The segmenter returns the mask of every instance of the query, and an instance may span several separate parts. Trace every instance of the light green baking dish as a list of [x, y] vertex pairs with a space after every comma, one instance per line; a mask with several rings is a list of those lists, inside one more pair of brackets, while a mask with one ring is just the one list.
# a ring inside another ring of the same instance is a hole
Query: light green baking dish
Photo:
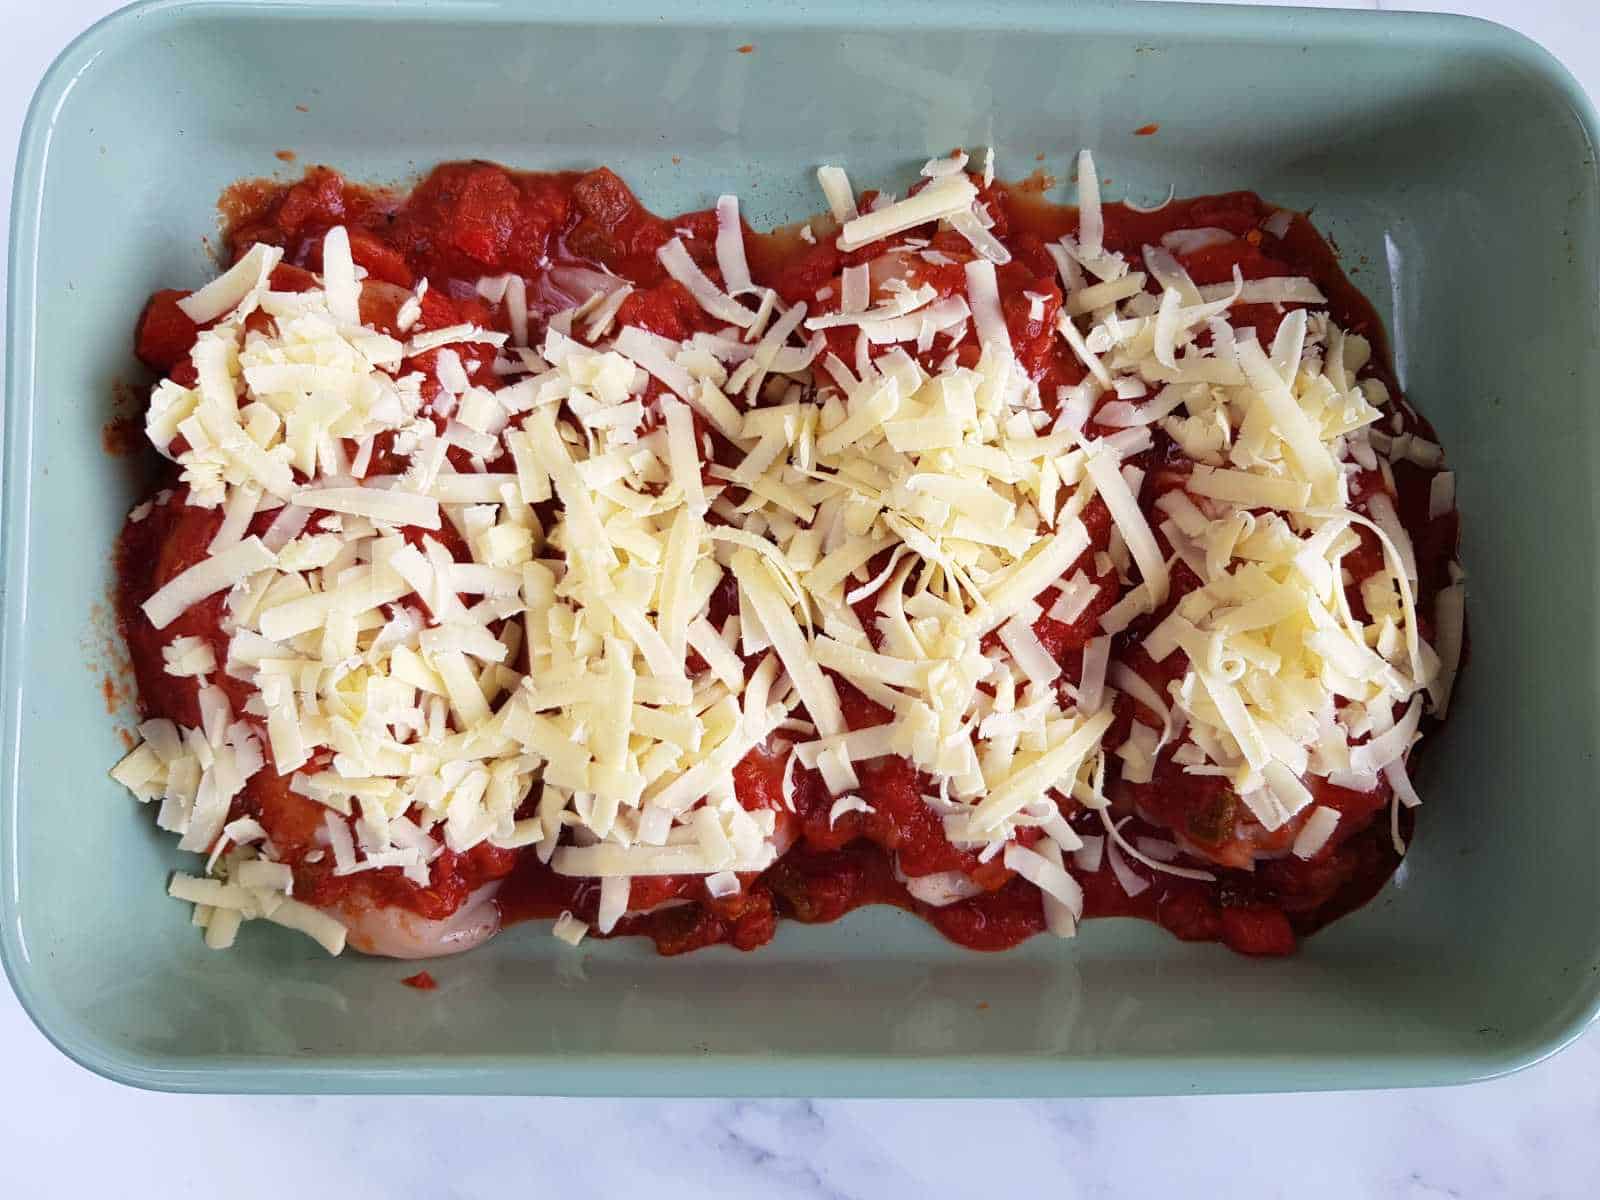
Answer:
[[[624, 0], [578, 15], [558, 0], [333, 4], [164, 2], [119, 13], [68, 48], [40, 85], [21, 144], [12, 225], [4, 493], [0, 942], [12, 984], [47, 1036], [90, 1069], [141, 1086], [189, 1090], [902, 1095], [1088, 1094], [1326, 1088], [1465, 1081], [1528, 1064], [1574, 1037], [1595, 1014], [1600, 985], [1596, 739], [1600, 679], [1599, 210], [1593, 110], [1561, 67], [1527, 40], [1486, 23], [1388, 13], [934, 1], [660, 5]], [[280, 148], [375, 181], [402, 180], [437, 160], [479, 155], [534, 169], [610, 163], [658, 210], [683, 210], [737, 187], [757, 224], [797, 219], [820, 207], [810, 170], [825, 159], [894, 188], [929, 154], [993, 143], [1004, 175], [1065, 167], [1079, 146], [1094, 146], [1114, 198], [1252, 187], [1286, 205], [1312, 209], [1391, 324], [1403, 382], [1440, 431], [1459, 474], [1474, 642], [1471, 668], [1449, 729], [1428, 752], [1418, 841], [1400, 877], [1372, 904], [1281, 961], [1251, 961], [1129, 921], [1096, 921], [1073, 943], [1041, 939], [1002, 957], [962, 953], [903, 913], [868, 910], [824, 929], [788, 925], [765, 951], [657, 959], [640, 943], [587, 944], [576, 954], [533, 925], [435, 969], [437, 992], [401, 988], [405, 965], [353, 956], [330, 961], [307, 939], [252, 926], [231, 955], [210, 954], [162, 883], [183, 856], [104, 772], [122, 751], [103, 693], [110, 544], [141, 482], [100, 447], [115, 384], [135, 378], [129, 329], [149, 290], [202, 280], [221, 187], [275, 169]]]

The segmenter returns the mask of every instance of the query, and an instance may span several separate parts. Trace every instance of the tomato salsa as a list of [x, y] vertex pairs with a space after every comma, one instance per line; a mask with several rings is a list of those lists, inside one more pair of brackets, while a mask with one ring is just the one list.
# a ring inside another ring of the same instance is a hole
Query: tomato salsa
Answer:
[[[425, 279], [415, 331], [469, 324], [510, 331], [512, 312], [479, 282], [508, 272], [525, 280], [527, 325], [534, 329], [586, 298], [596, 272], [633, 285], [615, 319], [676, 341], [720, 328], [656, 255], [675, 236], [710, 275], [718, 220], [712, 209], [666, 218], [650, 213], [611, 169], [533, 174], [481, 161], [439, 165], [408, 193], [362, 187], [321, 166], [291, 184], [248, 181], [225, 195], [226, 244], [235, 260], [259, 242], [284, 249], [271, 284], [284, 292], [310, 287], [329, 229], [342, 225], [364, 277], [362, 321], [385, 330]], [[635, 877], [627, 911], [609, 936], [645, 935], [666, 955], [723, 942], [747, 951], [772, 940], [779, 921], [830, 922], [865, 904], [890, 904], [917, 914], [954, 942], [982, 951], [1010, 948], [1046, 928], [1041, 892], [1001, 863], [953, 845], [925, 797], [929, 784], [909, 760], [889, 755], [859, 763], [861, 810], [840, 812], [817, 770], [793, 769], [792, 803], [785, 803], [786, 745], [752, 750], [733, 772], [738, 801], [747, 809], [774, 809], [786, 851], [729, 897], [711, 898], [701, 876]], [[1316, 801], [1341, 815], [1335, 834], [1309, 859], [1288, 852], [1292, 836], [1255, 825], [1225, 778], [1188, 772], [1167, 753], [1148, 780], [1112, 790], [1117, 828], [1127, 841], [1179, 839], [1186, 863], [1208, 867], [1210, 881], [1132, 868], [1146, 883], [1134, 893], [1111, 870], [1076, 870], [1086, 917], [1129, 916], [1156, 922], [1182, 940], [1217, 941], [1245, 954], [1288, 954], [1300, 938], [1372, 898], [1394, 871], [1413, 822], [1385, 781], [1363, 793], [1307, 777]], [[424, 885], [391, 868], [339, 876], [317, 842], [325, 810], [268, 768], [252, 777], [229, 816], [256, 818], [294, 874], [295, 896], [325, 909], [392, 908], [441, 921], [490, 883], [505, 923], [569, 912], [592, 923], [599, 904], [599, 881], [557, 875], [532, 851], [477, 847], [436, 857]], [[1373, 344], [1365, 375], [1382, 381], [1393, 398], [1394, 434], [1433, 439], [1428, 423], [1402, 402], [1377, 314], [1342, 272], [1336, 253], [1308, 220], [1243, 191], [1172, 201], [1155, 211], [1104, 205], [1104, 248], [1133, 257], [1175, 231], [1209, 230], [1211, 237], [1176, 254], [1196, 286], [1291, 276], [1309, 278], [1323, 292], [1330, 319]], [[119, 613], [145, 714], [199, 726], [196, 680], [167, 673], [163, 653], [176, 637], [200, 638], [227, 660], [223, 594], [213, 595], [158, 631], [140, 607], [162, 585], [204, 558], [223, 512], [171, 502], [184, 488], [174, 472], [154, 509], [126, 526], [118, 547]], [[996, 270], [1002, 310], [1017, 361], [1049, 398], [1085, 379], [1085, 364], [1055, 332], [1064, 299], [1049, 244], [1079, 228], [1078, 210], [1046, 202], [1034, 189], [991, 181], [979, 193], [1010, 259]], [[842, 271], [873, 261], [882, 245], [842, 252], [829, 218], [745, 239], [753, 281], [787, 302], [837, 308]], [[1098, 496], [1081, 513], [1092, 543], [1075, 566], [1105, 587], [1070, 623], [1040, 616], [1034, 630], [1070, 685], [1083, 677], [1085, 648], [1120, 589], [1104, 555], [1112, 541], [1112, 515]], [[1391, 466], [1399, 516], [1415, 544], [1418, 614], [1450, 580], [1458, 516], [1431, 511], [1432, 471], [1402, 460]], [[200, 329], [178, 306], [187, 293], [163, 289], [151, 297], [137, 323], [136, 354], [151, 369], [189, 386], [197, 376], [189, 355]], [[930, 224], [916, 233], [925, 249], [912, 278], [948, 296], [961, 293], [968, 239]], [[1146, 615], [1115, 636], [1111, 656], [1162, 691], [1182, 673], [1182, 654], [1157, 664], [1141, 648], [1154, 619]], [[1236, 305], [1229, 317], [1268, 344], [1293, 303]], [[863, 730], [889, 721], [891, 712], [840, 679], [838, 687], [848, 727]], [[1154, 480], [1181, 468], [1182, 454], [1162, 431], [1129, 463]], [[916, 897], [907, 880], [958, 872], [976, 892], [938, 905]], [[1119, 690], [1107, 746], [1122, 744], [1139, 716], [1139, 702]], [[404, 364], [422, 375], [425, 400], [439, 394], [437, 351], [424, 351]], [[857, 353], [854, 329], [826, 329], [827, 351], [850, 363]], [[501, 387], [489, 355], [462, 356], [473, 384]], [[738, 453], [697, 417], [712, 460], [735, 466]], [[366, 473], [394, 473], [405, 465], [380, 438]], [[1100, 813], [1075, 808], [1067, 822], [1082, 835], [1106, 833]], [[245, 712], [252, 686], [218, 672], [235, 712]], [[710, 600], [714, 626], [737, 610], [737, 596], [726, 586]], [[472, 559], [447, 522], [434, 536], [461, 562]], [[1379, 540], [1364, 529], [1353, 557], [1383, 562]], [[1171, 574], [1175, 598], [1200, 585], [1180, 561]], [[1353, 477], [1352, 496], [1387, 485], [1376, 469]], [[974, 336], [954, 348], [963, 366], [976, 364], [981, 350]], [[916, 353], [930, 372], [950, 348]], [[326, 768], [333, 754], [322, 749], [304, 770]], [[249, 531], [260, 534], [274, 519], [256, 514]], [[425, 972], [405, 982], [431, 988]]]

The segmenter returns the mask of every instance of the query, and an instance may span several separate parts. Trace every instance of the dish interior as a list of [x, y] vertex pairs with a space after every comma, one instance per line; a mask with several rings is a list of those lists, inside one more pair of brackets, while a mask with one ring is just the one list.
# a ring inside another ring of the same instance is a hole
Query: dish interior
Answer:
[[[58, 1043], [99, 1070], [153, 1086], [246, 1089], [620, 1091], [639, 1093], [1071, 1093], [1388, 1084], [1466, 1079], [1530, 1061], [1577, 1031], [1593, 1007], [1600, 963], [1592, 746], [1596, 724], [1596, 421], [1589, 399], [1600, 362], [1594, 306], [1600, 249], [1595, 153], [1577, 90], [1543, 54], [1494, 27], [1459, 21], [1176, 9], [1080, 13], [1013, 6], [979, 29], [939, 8], [911, 34], [864, 29], [865, 16], [764, 17], [573, 26], [510, 11], [272, 11], [249, 5], [154, 6], [120, 18], [71, 50], [45, 85], [25, 141], [14, 222], [6, 520], [4, 948], [21, 997]], [[322, 160], [369, 182], [404, 182], [436, 161], [476, 155], [535, 170], [610, 164], [654, 211], [684, 211], [736, 190], [757, 228], [802, 218], [820, 208], [814, 165], [841, 161], [859, 185], [902, 186], [927, 156], [994, 142], [1003, 178], [1042, 169], [1066, 179], [1077, 146], [1094, 146], [1112, 200], [1248, 188], [1312, 215], [1385, 319], [1406, 393], [1437, 428], [1459, 481], [1473, 638], [1471, 667], [1448, 725], [1423, 754], [1417, 845], [1389, 889], [1282, 961], [1249, 961], [1133, 921], [1095, 921], [1074, 943], [1038, 939], [1002, 957], [964, 953], [903, 912], [871, 908], [827, 928], [791, 924], [755, 959], [724, 948], [665, 960], [634, 939], [569, 951], [540, 925], [519, 926], [468, 957], [434, 964], [436, 992], [403, 989], [404, 963], [325, 955], [289, 932], [254, 926], [231, 956], [212, 955], [156, 883], [185, 858], [105, 773], [131, 720], [109, 620], [110, 546], [143, 481], [101, 446], [116, 387], [142, 381], [130, 352], [132, 322], [150, 289], [206, 279], [216, 197], [231, 180]]]

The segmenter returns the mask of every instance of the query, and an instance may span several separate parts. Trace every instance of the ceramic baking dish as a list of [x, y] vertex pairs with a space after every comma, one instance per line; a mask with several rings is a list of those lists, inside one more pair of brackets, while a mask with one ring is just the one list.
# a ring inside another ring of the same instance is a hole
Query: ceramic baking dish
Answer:
[[[40, 85], [21, 144], [12, 225], [5, 448], [0, 940], [12, 985], [47, 1036], [90, 1069], [141, 1086], [190, 1090], [743, 1094], [1018, 1095], [1338, 1088], [1465, 1081], [1528, 1064], [1574, 1037], [1594, 1015], [1600, 984], [1599, 817], [1594, 756], [1600, 688], [1599, 204], [1593, 112], [1575, 83], [1534, 44], [1488, 23], [1401, 14], [1197, 7], [812, 0], [808, 5], [611, 3], [581, 16], [557, 0], [390, 1], [380, 4], [147, 3], [110, 18], [67, 49]], [[400, 987], [405, 965], [353, 955], [331, 961], [307, 939], [252, 925], [231, 954], [211, 954], [162, 883], [183, 856], [104, 772], [122, 753], [117, 665], [106, 615], [112, 538], [142, 481], [101, 447], [116, 385], [137, 382], [130, 328], [149, 291], [204, 279], [218, 193], [231, 180], [280, 170], [279, 149], [375, 181], [402, 181], [438, 160], [480, 155], [531, 169], [611, 164], [659, 211], [683, 211], [737, 188], [757, 226], [799, 218], [820, 207], [811, 170], [824, 159], [891, 187], [930, 154], [993, 143], [1003, 176], [1060, 172], [1080, 145], [1094, 147], [1112, 198], [1249, 188], [1314, 215], [1389, 323], [1407, 391], [1438, 427], [1460, 479], [1474, 657], [1448, 730], [1427, 749], [1416, 850], [1378, 900], [1281, 961], [1253, 961], [1131, 921], [1094, 921], [1074, 943], [1040, 938], [1004, 956], [963, 953], [904, 913], [868, 910], [828, 928], [786, 924], [771, 947], [659, 960], [637, 941], [568, 948], [531, 924], [436, 969], [434, 993]]]

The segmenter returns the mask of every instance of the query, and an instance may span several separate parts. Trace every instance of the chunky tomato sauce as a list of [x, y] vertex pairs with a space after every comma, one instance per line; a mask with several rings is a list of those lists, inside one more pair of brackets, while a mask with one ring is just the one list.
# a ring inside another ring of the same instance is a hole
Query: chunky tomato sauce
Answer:
[[[383, 329], [419, 279], [429, 282], [417, 331], [470, 321], [507, 330], [509, 316], [476, 292], [478, 278], [512, 271], [526, 278], [531, 327], [585, 296], [584, 271], [606, 270], [636, 285], [617, 319], [677, 340], [718, 326], [658, 264], [655, 251], [676, 233], [714, 279], [715, 214], [704, 210], [665, 220], [646, 211], [614, 172], [525, 174], [480, 161], [440, 165], [406, 196], [357, 187], [327, 168], [313, 168], [297, 184], [239, 184], [224, 200], [233, 255], [260, 241], [286, 249], [273, 283], [282, 290], [307, 287], [329, 227], [347, 226], [354, 258], [367, 272], [362, 318]], [[736, 769], [736, 790], [746, 807], [774, 808], [794, 847], [732, 897], [711, 900], [700, 877], [637, 878], [616, 935], [647, 935], [665, 955], [723, 942], [748, 950], [772, 939], [778, 921], [829, 922], [864, 904], [891, 904], [917, 913], [958, 944], [988, 951], [1012, 946], [1044, 929], [1040, 893], [1001, 865], [952, 846], [922, 796], [928, 784], [905, 759], [883, 758], [860, 764], [861, 795], [874, 809], [829, 819], [832, 800], [816, 773], [798, 768], [794, 813], [780, 798], [785, 750], [752, 752]], [[1125, 837], [1175, 834], [1225, 866], [1207, 883], [1156, 873], [1140, 896], [1128, 898], [1109, 870], [1074, 872], [1086, 892], [1086, 916], [1130, 916], [1155, 921], [1182, 939], [1219, 941], [1248, 954], [1289, 953], [1298, 938], [1369, 899], [1395, 870], [1387, 787], [1362, 795], [1309, 779], [1318, 800], [1343, 814], [1332, 840], [1308, 862], [1285, 853], [1293, 833], [1262, 831], [1224, 781], [1189, 774], [1163, 756], [1153, 779], [1116, 797]], [[396, 906], [430, 919], [449, 916], [483, 883], [504, 880], [496, 898], [506, 922], [571, 912], [593, 921], [599, 882], [557, 876], [528, 851], [477, 848], [437, 859], [425, 887], [388, 868], [339, 878], [315, 844], [324, 811], [266, 769], [250, 781], [231, 814], [256, 816], [296, 875], [296, 896], [326, 907]], [[1132, 258], [1173, 229], [1221, 228], [1236, 239], [1179, 258], [1197, 284], [1279, 276], [1308, 276], [1329, 296], [1332, 319], [1373, 341], [1373, 373], [1399, 398], [1377, 315], [1342, 273], [1334, 252], [1304, 217], [1296, 216], [1280, 237], [1268, 231], [1274, 209], [1250, 192], [1172, 201], [1154, 214], [1107, 205], [1105, 245]], [[181, 489], [125, 530], [119, 548], [120, 614], [145, 712], [198, 726], [196, 683], [164, 673], [161, 648], [177, 636], [199, 636], [226, 660], [222, 594], [199, 604], [158, 633], [138, 607], [157, 588], [203, 556], [221, 512], [184, 506]], [[997, 182], [983, 196], [1014, 259], [998, 271], [1002, 304], [1017, 356], [1048, 396], [1083, 377], [1083, 368], [1053, 329], [1063, 299], [1046, 243], [1077, 228], [1076, 212]], [[814, 242], [788, 231], [746, 238], [754, 281], [817, 310], [819, 290], [838, 296], [840, 271], [883, 254], [882, 244], [849, 254], [835, 249], [831, 222], [818, 220]], [[1402, 462], [1394, 467], [1401, 513], [1420, 559], [1419, 612], [1429, 613], [1456, 547], [1456, 515], [1428, 519], [1430, 473]], [[1035, 630], [1070, 682], [1081, 679], [1083, 648], [1117, 594], [1116, 579], [1096, 577], [1094, 556], [1109, 544], [1110, 515], [1097, 497], [1082, 514], [1092, 543], [1075, 567], [1111, 586], [1070, 626], [1041, 615]], [[192, 384], [189, 353], [198, 329], [177, 307], [182, 291], [153, 295], [137, 326], [137, 354], [151, 368]], [[955, 264], [909, 263], [910, 282], [961, 293], [967, 242], [932, 227], [917, 232]], [[938, 908], [912, 898], [903, 878], [959, 870], [984, 889], [980, 895]], [[1157, 666], [1137, 646], [1154, 619], [1147, 617], [1118, 637], [1113, 654], [1161, 689], [1184, 670], [1181, 652]], [[1187, 461], [1159, 431], [1152, 448], [1130, 460], [1157, 482]], [[1237, 306], [1229, 316], [1268, 343], [1288, 306]], [[855, 729], [882, 723], [890, 714], [840, 681], [848, 723]], [[1124, 741], [1138, 705], [1121, 695], [1108, 746]], [[474, 383], [499, 387], [489, 360], [464, 360]], [[830, 349], [851, 362], [855, 332], [829, 330]], [[438, 392], [430, 353], [403, 364], [426, 375], [425, 397]], [[717, 625], [736, 603], [730, 581], [711, 601]], [[1069, 820], [1084, 833], [1104, 833], [1098, 814], [1077, 811]], [[251, 688], [219, 671], [237, 712]], [[1180, 564], [1172, 577], [1174, 598], [1199, 582]], [[1366, 534], [1356, 557], [1381, 562], [1377, 541]], [[976, 363], [979, 347], [971, 337], [958, 348], [964, 366]], [[1431, 438], [1428, 425], [1397, 403], [1412, 431]], [[369, 471], [398, 469], [381, 444]], [[931, 371], [947, 350], [921, 356]], [[1373, 471], [1353, 491], [1380, 486]], [[719, 457], [733, 448], [713, 437]], [[1147, 510], [1158, 489], [1142, 490]]]

